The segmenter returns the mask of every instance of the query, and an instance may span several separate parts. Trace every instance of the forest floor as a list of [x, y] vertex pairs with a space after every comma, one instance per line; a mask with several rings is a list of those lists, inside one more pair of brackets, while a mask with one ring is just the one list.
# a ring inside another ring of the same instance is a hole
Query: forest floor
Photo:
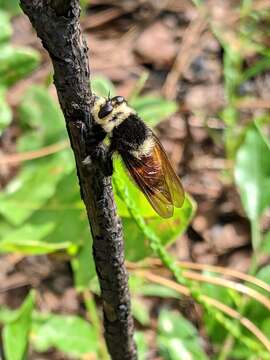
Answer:
[[[164, 96], [168, 99], [176, 99], [178, 106], [177, 113], [157, 126], [156, 131], [183, 182], [185, 189], [197, 202], [197, 211], [187, 231], [173, 246], [173, 251], [178, 259], [214, 265], [219, 265], [245, 272], [249, 270], [252, 252], [250, 226], [242, 207], [239, 194], [233, 182], [231, 161], [225, 153], [224, 138], [224, 123], [219, 116], [226, 106], [224, 86], [224, 77], [223, 50], [205, 17], [194, 6], [191, 1], [135, 1], [91, 0], [91, 7], [84, 10], [81, 22], [89, 48], [91, 75], [101, 74], [113, 81], [119, 94], [128, 97], [136, 85], [141, 74], [147, 71], [148, 77], [143, 91]], [[82, 311], [79, 298], [73, 288], [71, 271], [67, 262], [55, 261], [51, 256], [23, 257], [12, 254], [1, 257], [0, 273], [1, 283], [0, 303], [15, 306], [20, 304], [25, 295], [29, 281], [38, 285], [39, 293], [38, 299], [40, 308], [49, 311], [57, 312], [78, 313]], [[19, 15], [13, 19], [14, 32], [12, 42], [17, 45], [34, 47], [42, 53], [42, 65], [31, 76], [15, 85], [8, 93], [9, 104], [15, 108], [18, 100], [30, 84], [44, 82], [52, 70], [48, 56], [37, 38], [25, 16]], [[237, 1], [210, 0], [208, 10], [211, 23], [221, 23], [234, 42], [234, 27], [237, 28], [237, 12], [233, 9]], [[265, 93], [266, 79], [261, 77], [249, 83], [240, 90], [255, 93], [262, 99], [268, 99]], [[2, 149], [15, 149], [14, 139], [17, 135], [16, 123], [2, 145]], [[36, 354], [33, 359], [64, 359], [56, 351], [43, 356]], [[14, 175], [14, 167], [6, 170], [4, 183]], [[262, 226], [265, 230], [269, 228], [270, 218], [269, 214], [264, 217]], [[243, 122], [249, 116], [251, 109], [243, 108]], [[50, 92], [56, 97], [54, 87], [50, 86]], [[268, 259], [261, 259], [262, 263]]]

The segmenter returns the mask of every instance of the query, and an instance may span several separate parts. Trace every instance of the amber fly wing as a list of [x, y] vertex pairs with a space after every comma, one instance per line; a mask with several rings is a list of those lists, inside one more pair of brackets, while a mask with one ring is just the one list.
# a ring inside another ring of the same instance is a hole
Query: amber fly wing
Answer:
[[167, 185], [168, 189], [169, 188], [172, 200], [174, 206], [178, 208], [182, 207], [185, 197], [185, 193], [183, 187], [179, 178], [175, 172], [172, 166], [162, 145], [158, 139], [153, 132], [153, 136], [156, 144], [153, 150], [154, 153], [156, 158], [159, 158], [159, 161], [162, 165], [163, 173], [165, 177]]
[[164, 218], [168, 218], [172, 216], [174, 211], [172, 198], [170, 190], [167, 184], [166, 178], [163, 172], [163, 166], [156, 157], [158, 153], [153, 152], [153, 154], [147, 156], [143, 156], [139, 159], [133, 156], [126, 152], [120, 154], [128, 171], [132, 178], [140, 189], [144, 194], [154, 209], [160, 216]]

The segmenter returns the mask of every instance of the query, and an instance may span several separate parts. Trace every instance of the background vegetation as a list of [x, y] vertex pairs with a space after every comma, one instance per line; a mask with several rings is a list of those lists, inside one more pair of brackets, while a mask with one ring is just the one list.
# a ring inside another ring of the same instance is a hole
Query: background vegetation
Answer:
[[[91, 50], [92, 86], [95, 92], [103, 96], [118, 94], [125, 95], [139, 114], [151, 127], [155, 127], [183, 181], [187, 194], [183, 208], [176, 210], [173, 218], [164, 220], [157, 216], [127, 176], [119, 159], [115, 159], [114, 188], [118, 210], [124, 224], [126, 257], [130, 273], [133, 313], [136, 320], [136, 338], [140, 359], [218, 359], [269, 359], [270, 349], [270, 268], [269, 264], [270, 242], [270, 206], [269, 77], [270, 57], [269, 42], [270, 2], [262, 0], [222, 1], [175, 1], [167, 2], [95, 0], [82, 2], [82, 24]], [[0, 0], [0, 240], [1, 263], [0, 310], [2, 353], [6, 360], [39, 359], [108, 359], [102, 333], [102, 324], [99, 303], [99, 291], [92, 259], [86, 215], [79, 193], [73, 156], [68, 143], [63, 117], [58, 104], [52, 82], [52, 70], [48, 59], [26, 19], [21, 13], [17, 1]]]

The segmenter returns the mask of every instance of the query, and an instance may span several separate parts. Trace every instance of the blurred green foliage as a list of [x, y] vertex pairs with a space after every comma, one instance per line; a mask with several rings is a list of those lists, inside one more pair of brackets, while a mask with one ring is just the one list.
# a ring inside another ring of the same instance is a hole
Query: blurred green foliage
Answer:
[[9, 320], [5, 323], [2, 336], [5, 354], [7, 359], [14, 360], [20, 360], [24, 359], [27, 355], [28, 339], [30, 332], [32, 320], [32, 313], [34, 305], [34, 294], [31, 292], [25, 300], [19, 309], [14, 312], [10, 312]]
[[[95, 267], [91, 255], [91, 237], [83, 203], [80, 198], [73, 153], [68, 148], [47, 156], [27, 161], [21, 167], [18, 173], [0, 194], [0, 252], [12, 252], [27, 255], [37, 255], [63, 251], [67, 252], [71, 258], [75, 284], [78, 291], [86, 291], [95, 277]], [[34, 335], [30, 337], [32, 346], [38, 351], [45, 351], [52, 347], [81, 359], [86, 353], [97, 352], [96, 335], [92, 325], [79, 317], [67, 317], [51, 314], [46, 316], [33, 314], [33, 300], [30, 294], [31, 306], [25, 314], [24, 305], [14, 313], [20, 314], [16, 320], [15, 330], [21, 327], [22, 346], [13, 355], [10, 331], [5, 330], [7, 334], [4, 338], [7, 360], [22, 359], [25, 351], [30, 328]], [[134, 220], [125, 202], [122, 191], [126, 192], [143, 219], [148, 219], [144, 226], [159, 234], [163, 245], [171, 243], [184, 231], [192, 217], [194, 204], [187, 196], [184, 208], [176, 211], [172, 219], [164, 221], [152, 209], [145, 198], [130, 180], [118, 158], [115, 163], [114, 183], [125, 183], [124, 189], [118, 188], [115, 195], [119, 213], [122, 218], [126, 239], [126, 255], [129, 260], [140, 260], [150, 255], [151, 251], [146, 235]], [[18, 122], [21, 126], [22, 134], [18, 140], [17, 147], [19, 152], [37, 151], [47, 146], [67, 141], [64, 119], [58, 104], [49, 96], [47, 88], [42, 86], [31, 86], [23, 96], [17, 110]], [[2, 86], [0, 108], [0, 122], [3, 132], [12, 120], [12, 113], [4, 98], [7, 88], [33, 70], [38, 64], [40, 55], [29, 49], [14, 49], [9, 44], [4, 43], [0, 57], [0, 69], [3, 73], [1, 80]], [[138, 94], [132, 98], [132, 104], [149, 125], [154, 126], [176, 111], [176, 103], [154, 96], [142, 96]], [[92, 82], [93, 90], [100, 95], [116, 94], [116, 90], [110, 81], [101, 77], [95, 77]], [[149, 322], [149, 313], [134, 301], [134, 313], [139, 321], [145, 325]], [[10, 34], [8, 18], [3, 17], [6, 21], [6, 32], [3, 31], [3, 41], [8, 41]], [[138, 333], [138, 341], [146, 350], [146, 344]], [[11, 327], [2, 314], [2, 321], [7, 329]], [[3, 308], [3, 313], [7, 315], [7, 310]], [[32, 317], [32, 325], [28, 317]], [[140, 355], [144, 351], [139, 349]]]
[[[270, 17], [269, 7], [254, 10], [256, 2], [251, 0], [241, 0], [236, 11], [239, 16], [238, 20], [230, 30], [233, 37], [228, 36], [221, 24], [211, 24], [211, 29], [221, 44], [223, 51], [223, 70], [226, 105], [222, 112], [221, 117], [225, 124], [224, 143], [227, 157], [233, 164], [233, 171], [235, 183], [239, 191], [244, 210], [251, 224], [251, 238], [253, 253], [249, 272], [259, 278], [262, 270], [258, 271], [259, 257], [264, 254], [269, 254], [269, 235], [262, 234], [261, 223], [264, 214], [270, 206], [270, 197], [269, 193], [270, 183], [270, 146], [265, 134], [265, 126], [270, 125], [270, 116], [267, 110], [261, 111], [260, 117], [255, 116], [243, 121], [241, 110], [238, 105], [242, 101], [252, 99], [251, 95], [242, 91], [248, 81], [253, 81], [254, 77], [266, 73], [270, 68], [270, 54], [266, 39], [267, 40]], [[204, 320], [213, 343], [220, 347], [220, 353], [217, 359], [222, 360], [231, 358], [236, 359], [245, 359], [249, 360], [263, 358], [267, 359], [269, 356], [258, 342], [254, 342], [249, 333], [238, 324], [238, 331], [233, 330], [230, 334], [224, 329], [206, 312]], [[259, 304], [252, 300], [248, 301], [243, 300], [239, 295], [226, 289], [219, 290], [214, 286], [210, 286], [212, 290], [210, 296], [220, 299], [228, 305], [235, 307], [241, 314], [246, 316], [262, 330], [263, 317], [269, 317], [269, 311]], [[266, 271], [265, 282], [270, 284], [270, 273]], [[269, 334], [269, 329], [266, 324], [263, 329], [265, 334]], [[249, 63], [245, 60], [252, 56], [253, 60]], [[227, 349], [223, 339], [225, 343], [230, 343]], [[202, 9], [205, 4], [201, 3]]]
[[[62, 251], [70, 256], [76, 290], [83, 292], [99, 293], [94, 264], [91, 257], [91, 239], [84, 207], [80, 199], [73, 155], [69, 148], [23, 163], [18, 173], [0, 195], [0, 253], [10, 252], [28, 255], [38, 255]], [[270, 205], [270, 147], [264, 131], [264, 126], [270, 124], [269, 114], [250, 119], [249, 124], [242, 123], [238, 102], [246, 97], [240, 95], [241, 86], [254, 77], [270, 69], [270, 53], [268, 48], [260, 41], [266, 34], [259, 27], [260, 21], [269, 21], [269, 13], [251, 10], [252, 0], [242, 0], [240, 10], [240, 21], [236, 36], [242, 46], [238, 48], [228, 41], [220, 29], [212, 28], [223, 49], [224, 86], [227, 103], [221, 115], [225, 125], [224, 142], [228, 159], [232, 160], [235, 183], [239, 190], [244, 210], [251, 223], [254, 254], [251, 271], [258, 278], [270, 284], [270, 267], [265, 266], [258, 270], [257, 260], [260, 254], [270, 254], [270, 232], [263, 234], [260, 228], [261, 218]], [[31, 291], [19, 309], [13, 310], [4, 307], [0, 307], [0, 321], [3, 327], [3, 343], [6, 360], [25, 360], [29, 342], [38, 353], [53, 348], [77, 359], [83, 359], [92, 354], [103, 358], [99, 345], [98, 318], [94, 320], [95, 302], [91, 305], [90, 323], [81, 317], [39, 313], [35, 311], [35, 296]], [[165, 246], [173, 243], [186, 229], [195, 211], [195, 204], [187, 194], [183, 208], [176, 210], [173, 218], [165, 220], [157, 216], [141, 193], [129, 179], [119, 159], [115, 159], [113, 182], [118, 210], [123, 222], [126, 241], [125, 246], [128, 260], [136, 261], [146, 259], [159, 247], [166, 258]], [[21, 100], [17, 110], [17, 114], [22, 133], [17, 145], [18, 152], [37, 151], [46, 146], [67, 141], [64, 119], [58, 104], [49, 96], [45, 86], [31, 86]], [[0, 137], [13, 120], [13, 114], [5, 98], [9, 87], [35, 70], [40, 62], [40, 54], [28, 48], [15, 48], [9, 43], [12, 32], [10, 17], [20, 12], [17, 0], [0, 0], [0, 81]], [[242, 360], [268, 359], [269, 355], [259, 341], [248, 331], [204, 303], [203, 319], [207, 336], [212, 342], [215, 353], [211, 359], [223, 360], [231, 358]], [[175, 311], [164, 309], [158, 315], [156, 343], [160, 354], [165, 360], [184, 359], [208, 359], [201, 338], [196, 329], [190, 322]], [[192, 289], [194, 298], [200, 300], [202, 294], [218, 300], [245, 315], [270, 338], [269, 310], [253, 300], [246, 301], [234, 290], [209, 284]], [[143, 74], [128, 101], [152, 128], [176, 111], [176, 103], [154, 95], [139, 95], [148, 75]], [[139, 276], [131, 275], [130, 285], [133, 298], [133, 315], [143, 329], [150, 325], [151, 318], [148, 307], [141, 301], [141, 297], [156, 297], [162, 299], [180, 299], [179, 293], [164, 286], [147, 282]], [[116, 89], [108, 79], [100, 76], [92, 79], [92, 85], [95, 92], [104, 96], [116, 94]], [[136, 339], [140, 360], [147, 359], [149, 349], [143, 331], [136, 333]], [[248, 68], [245, 63], [245, 55], [252, 50], [257, 59]], [[224, 341], [233, 339], [228, 350], [224, 346]], [[196, 6], [205, 6], [204, 1], [194, 0]], [[167, 256], [166, 261], [174, 268], [175, 264]]]
[[161, 354], [165, 360], [193, 359], [200, 360], [207, 360], [208, 358], [204, 351], [200, 342], [197, 330], [193, 325], [177, 312], [169, 311], [164, 309], [160, 312], [158, 322], [158, 334], [157, 341]]

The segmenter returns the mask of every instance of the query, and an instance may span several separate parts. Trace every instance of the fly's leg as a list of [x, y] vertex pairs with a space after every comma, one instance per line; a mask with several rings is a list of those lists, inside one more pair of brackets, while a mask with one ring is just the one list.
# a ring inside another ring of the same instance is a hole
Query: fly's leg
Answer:
[[99, 146], [94, 150], [83, 160], [83, 164], [88, 167], [92, 167], [91, 166], [94, 161], [96, 165], [97, 163], [99, 167], [101, 167], [103, 174], [107, 177], [112, 176], [113, 172], [113, 167], [112, 154], [109, 153], [108, 148], [106, 148]]

